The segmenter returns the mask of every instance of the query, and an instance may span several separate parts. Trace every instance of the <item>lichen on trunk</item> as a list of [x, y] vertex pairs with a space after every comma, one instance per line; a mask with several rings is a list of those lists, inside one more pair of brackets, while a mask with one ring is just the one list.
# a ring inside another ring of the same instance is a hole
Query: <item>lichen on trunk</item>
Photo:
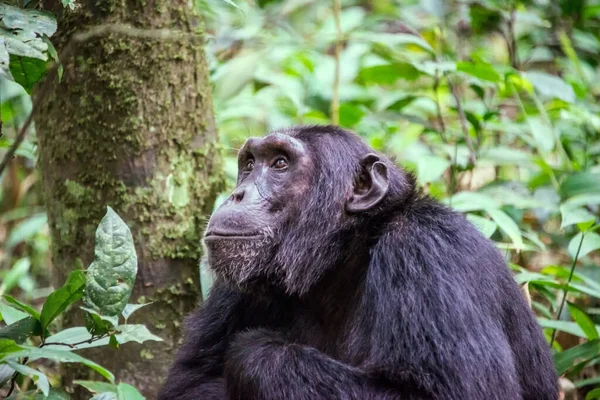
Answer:
[[[155, 302], [136, 313], [130, 322], [143, 323], [166, 341], [161, 344], [127, 344], [117, 351], [105, 349], [87, 354], [114, 372], [118, 379], [133, 384], [152, 399], [168, 366], [171, 353], [180, 338], [179, 325], [184, 314], [192, 309], [199, 299], [198, 264], [201, 252], [201, 238], [206, 218], [222, 185], [223, 177], [218, 168], [220, 150], [217, 143], [207, 71], [202, 45], [199, 19], [189, 2], [178, 0], [131, 1], [115, 0], [81, 2], [81, 9], [63, 12], [55, 40], [58, 51], [67, 44], [72, 34], [100, 24], [128, 24], [137, 28], [177, 30], [198, 35], [168, 40], [134, 37], [122, 33], [112, 33], [78, 44], [75, 56], [64, 64], [64, 74], [36, 115], [36, 126], [39, 139], [40, 161], [52, 238], [52, 251], [57, 285], [61, 283], [72, 269], [89, 265], [93, 256], [94, 232], [108, 205], [114, 208], [131, 228], [139, 261], [139, 270], [132, 301]], [[77, 310], [67, 314], [66, 324], [79, 323]], [[70, 369], [65, 376], [71, 377], [82, 372]]]

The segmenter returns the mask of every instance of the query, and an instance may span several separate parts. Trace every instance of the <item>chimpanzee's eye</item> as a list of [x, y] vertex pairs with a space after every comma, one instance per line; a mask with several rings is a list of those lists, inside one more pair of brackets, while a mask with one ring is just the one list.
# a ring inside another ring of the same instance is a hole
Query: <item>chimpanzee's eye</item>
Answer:
[[272, 168], [279, 170], [283, 170], [287, 168], [288, 167], [288, 163], [285, 158], [281, 157], [280, 157], [273, 163]]
[[252, 171], [252, 170], [254, 167], [254, 160], [250, 159], [251, 160], [248, 160], [244, 168], [244, 171]]

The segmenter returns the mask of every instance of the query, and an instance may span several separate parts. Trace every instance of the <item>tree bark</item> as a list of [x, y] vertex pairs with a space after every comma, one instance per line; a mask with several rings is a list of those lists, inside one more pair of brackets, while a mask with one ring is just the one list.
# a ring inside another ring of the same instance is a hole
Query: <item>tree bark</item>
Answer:
[[[112, 32], [77, 44], [75, 55], [65, 63], [62, 79], [55, 86], [36, 116], [41, 169], [51, 232], [53, 263], [57, 286], [62, 284], [71, 270], [88, 266], [93, 258], [95, 229], [109, 204], [130, 226], [136, 246], [139, 270], [131, 302], [154, 302], [138, 311], [128, 322], [145, 324], [151, 331], [164, 339], [164, 343], [147, 342], [142, 345], [127, 343], [117, 350], [103, 348], [82, 353], [112, 371], [118, 380], [132, 384], [149, 398], [155, 398], [179, 341], [182, 317], [195, 306], [200, 298], [198, 264], [201, 253], [201, 238], [207, 216], [222, 185], [223, 176], [218, 170], [219, 156], [206, 63], [203, 54], [201, 24], [192, 7], [192, 2], [180, 0], [88, 0], [75, 2], [79, 7], [73, 11], [63, 10], [57, 34], [52, 39], [59, 52], [66, 46], [73, 34], [103, 24], [127, 24], [138, 29], [166, 29], [194, 34], [183, 38], [164, 40]], [[68, 390], [73, 378], [95, 378], [86, 368], [70, 365], [62, 376]], [[76, 306], [65, 317], [64, 326], [82, 325], [82, 312]], [[75, 391], [75, 398], [83, 398], [83, 393]]]

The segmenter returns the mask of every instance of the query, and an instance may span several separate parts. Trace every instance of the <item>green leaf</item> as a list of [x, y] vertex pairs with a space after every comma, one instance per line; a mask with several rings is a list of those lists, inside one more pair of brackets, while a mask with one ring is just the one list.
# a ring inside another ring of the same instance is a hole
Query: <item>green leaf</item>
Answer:
[[88, 270], [88, 278], [85, 291], [84, 301], [87, 307], [96, 311], [99, 315], [110, 316], [117, 316], [123, 311], [132, 292], [137, 272], [137, 257], [131, 233], [124, 221], [108, 206], [107, 212], [101, 221], [96, 232], [95, 258]]
[[75, 270], [70, 273], [65, 284], [59, 289], [49, 295], [44, 304], [40, 317], [43, 329], [45, 330], [53, 320], [65, 310], [71, 304], [82, 298], [84, 289], [86, 282], [86, 277], [84, 272], [80, 270]]
[[537, 147], [542, 153], [550, 152], [554, 149], [555, 145], [555, 137], [553, 133], [552, 128], [548, 126], [544, 123], [538, 118], [534, 117], [530, 117], [526, 119], [535, 142]]
[[352, 104], [348, 103], [342, 103], [339, 110], [340, 124], [341, 126], [351, 128], [357, 124], [364, 117], [365, 113], [362, 109]]
[[555, 329], [576, 336], [583, 338], [586, 338], [586, 334], [577, 323], [569, 321], [559, 321], [551, 319], [541, 318], [537, 318], [538, 322], [542, 328]]
[[31, 378], [39, 389], [41, 390], [45, 397], [49, 395], [50, 386], [48, 379], [44, 374], [39, 371], [25, 365], [20, 364], [17, 362], [12, 360], [8, 360], [7, 364], [16, 371], [23, 375]]
[[523, 241], [520, 229], [513, 219], [509, 216], [503, 211], [499, 209], [488, 209], [487, 212], [490, 217], [497, 223], [499, 228], [510, 238], [515, 246], [519, 249], [523, 248]]
[[595, 216], [586, 210], [582, 208], [571, 208], [565, 205], [561, 205], [560, 210], [562, 218], [561, 225], [561, 230], [570, 225], [584, 223], [584, 225], [591, 222], [592, 226], [595, 220]]
[[110, 392], [117, 393], [117, 386], [114, 384], [103, 382], [83, 380], [74, 380], [74, 384], [80, 385], [84, 387], [88, 390], [93, 393], [99, 393]]
[[367, 32], [357, 32], [350, 35], [353, 39], [361, 41], [367, 41], [383, 45], [392, 48], [400, 46], [414, 45], [430, 53], [435, 54], [435, 50], [431, 47], [427, 41], [420, 37], [415, 35], [404, 33]]
[[118, 317], [113, 317], [101, 316], [95, 311], [91, 309], [84, 307], [80, 308], [85, 311], [85, 318], [86, 328], [88, 332], [94, 335], [102, 335], [108, 333], [111, 328], [118, 324]]
[[10, 6], [4, 3], [0, 3], [0, 14], [2, 16], [1, 24], [8, 29], [17, 29], [29, 32], [35, 37], [35, 34], [51, 36], [55, 33], [57, 26], [56, 20], [52, 13], [33, 9], [26, 9]]
[[30, 315], [36, 319], [40, 320], [40, 315], [38, 311], [32, 308], [32, 307], [17, 300], [11, 296], [7, 295], [4, 295], [4, 299], [10, 304], [11, 304], [20, 310]]
[[475, 192], [465, 191], [456, 194], [450, 198], [443, 199], [443, 203], [450, 205], [458, 211], [463, 212], [477, 211], [498, 208], [499, 204], [492, 198], [484, 194]]
[[67, 363], [75, 362], [76, 363], [80, 363], [85, 365], [97, 372], [111, 382], [114, 382], [114, 377], [112, 373], [94, 362], [69, 351], [34, 347], [25, 347], [23, 350], [6, 355], [0, 359], [0, 361], [9, 360], [16, 360], [24, 357], [28, 357], [30, 362], [39, 359], [50, 359], [58, 362]]
[[10, 325], [4, 327], [0, 329], [0, 339], [11, 339], [18, 343], [22, 343], [31, 336], [42, 335], [41, 325], [39, 321], [31, 317], [27, 317], [16, 322]]
[[600, 173], [584, 172], [569, 175], [560, 185], [561, 190], [566, 197], [570, 197], [580, 195], [588, 195], [592, 193], [600, 193]]
[[101, 393], [96, 395], [89, 400], [118, 400], [117, 394], [112, 392], [104, 392], [106, 393]]
[[30, 94], [36, 83], [40, 81], [45, 75], [47, 71], [47, 62], [38, 58], [21, 56], [16, 56], [11, 54], [9, 68], [14, 80], [18, 83]]
[[[571, 240], [568, 246], [568, 250], [571, 257], [575, 258], [578, 249], [581, 241], [581, 247], [578, 255], [578, 259], [580, 259], [593, 251], [600, 249], [600, 235], [594, 232], [589, 232], [583, 233], [581, 232], [574, 236]], [[581, 240], [583, 234], [583, 243]]]
[[530, 71], [526, 72], [521, 72], [522, 76], [532, 84], [538, 93], [547, 98], [556, 98], [564, 101], [568, 103], [574, 103], [576, 99], [575, 93], [572, 86], [559, 77], [542, 72], [534, 71]]
[[4, 356], [3, 355], [22, 350], [23, 348], [17, 344], [14, 340], [8, 339], [0, 339], [0, 357]]
[[13, 266], [5, 276], [0, 286], [0, 296], [13, 288], [17, 284], [20, 279], [26, 275], [29, 270], [30, 266], [30, 262], [29, 258], [22, 258], [17, 260]]
[[598, 389], [594, 389], [587, 393], [585, 400], [599, 399], [600, 397], [600, 388], [596, 388]]
[[466, 218], [482, 233], [485, 237], [490, 238], [496, 230], [498, 226], [495, 222], [485, 218], [472, 214], [467, 214]]
[[42, 39], [47, 46], [48, 48], [48, 53], [52, 60], [57, 64], [58, 64], [57, 73], [59, 81], [59, 83], [62, 79], [63, 72], [64, 70], [63, 66], [60, 61], [58, 53], [48, 36], [44, 35]]
[[562, 375], [581, 360], [588, 361], [588, 362], [600, 356], [600, 339], [596, 339], [571, 348], [559, 353], [554, 356], [555, 365], [558, 375]]
[[124, 383], [120, 383], [117, 387], [118, 400], [145, 400], [145, 397], [141, 395], [138, 390], [134, 387], [128, 384]]
[[417, 161], [417, 175], [418, 181], [422, 184], [428, 183], [437, 180], [451, 164], [447, 159], [438, 156], [432, 155], [426, 155], [418, 158]]
[[29, 217], [18, 224], [14, 228], [11, 232], [7, 240], [6, 245], [10, 250], [15, 246], [32, 238], [47, 226], [47, 213], [38, 213]]
[[491, 64], [479, 62], [478, 63], [468, 62], [457, 62], [456, 67], [457, 71], [460, 71], [479, 79], [496, 83], [501, 81], [501, 76], [495, 69]]
[[124, 309], [122, 313], [122, 315], [126, 321], [135, 311], [136, 311], [145, 306], [152, 304], [152, 302], [148, 302], [150, 303], [138, 304], [127, 304]]
[[568, 308], [571, 315], [573, 319], [581, 328], [585, 334], [587, 339], [590, 340], [598, 339], [599, 337], [597, 330], [594, 323], [584, 310], [578, 306], [572, 303], [568, 302]]
[[[92, 340], [93, 336], [83, 327], [69, 328], [47, 338], [46, 341], [47, 345], [43, 348], [56, 349], [63, 349], [77, 350], [94, 347], [105, 346], [109, 344], [110, 340], [108, 337], [96, 340], [90, 343], [85, 341]], [[114, 326], [114, 330], [117, 332], [114, 336], [117, 341], [121, 344], [132, 342], [142, 343], [146, 341], [162, 341], [162, 339], [152, 334], [144, 325], [132, 324]], [[55, 345], [51, 343], [61, 343]], [[65, 344], [74, 346], [64, 346]], [[73, 344], [80, 343], [76, 345]]]
[[28, 316], [27, 314], [22, 312], [17, 309], [10, 306], [0, 301], [0, 313], [7, 325], [11, 325], [20, 320], [27, 318]]
[[377, 84], [390, 85], [401, 79], [413, 81], [423, 75], [419, 70], [409, 63], [397, 63], [393, 64], [372, 66], [362, 69], [359, 74], [360, 79], [367, 84]]

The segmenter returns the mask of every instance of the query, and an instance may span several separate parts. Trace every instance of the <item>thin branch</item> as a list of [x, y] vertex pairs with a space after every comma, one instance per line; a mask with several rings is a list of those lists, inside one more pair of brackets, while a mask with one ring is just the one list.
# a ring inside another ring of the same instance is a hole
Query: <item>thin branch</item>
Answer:
[[455, 87], [452, 83], [448, 73], [446, 71], [444, 74], [448, 83], [448, 85], [457, 105], [457, 109], [461, 126], [465, 140], [469, 149], [469, 161], [471, 165], [474, 165], [476, 160], [476, 154], [474, 149], [472, 140], [469, 133], [466, 116], [459, 96], [457, 91]]
[[440, 128], [440, 136], [443, 142], [447, 144], [446, 132], [446, 128], [442, 113], [441, 104], [439, 96], [439, 88], [440, 80], [437, 70], [436, 73], [433, 87], [435, 98], [437, 117]]
[[341, 6], [341, 0], [333, 0], [333, 12], [336, 29], [335, 56], [335, 65], [333, 89], [330, 113], [332, 122], [335, 126], [339, 124], [339, 92], [340, 70], [340, 55], [342, 48], [342, 33], [340, 20]]
[[73, 348], [79, 345], [84, 344], [90, 344], [110, 336], [113, 334], [117, 333], [117, 331], [113, 332], [108, 332], [104, 334], [94, 337], [93, 335], [91, 338], [77, 342], [73, 343], [55, 342], [45, 342], [41, 345], [39, 346], [40, 348], [51, 345], [59, 346], [63, 346], [71, 348]]
[[[563, 292], [563, 297], [562, 297], [560, 306], [556, 316], [556, 320], [559, 320], [563, 310], [565, 304], [570, 283], [571, 283], [575, 268], [576, 264], [582, 245], [586, 233], [582, 233], [581, 239], [579, 243], [578, 248], [572, 263], [569, 276], [567, 282], [567, 284]], [[558, 329], [554, 328], [552, 333], [550, 347], [552, 348], [556, 338], [557, 330]]]
[[103, 36], [112, 33], [137, 38], [142, 38], [166, 40], [172, 41], [183, 38], [202, 38], [198, 34], [192, 33], [162, 29], [147, 29], [135, 28], [125, 24], [108, 24], [92, 27], [87, 31], [80, 33], [75, 33], [61, 52], [59, 56], [59, 62], [51, 65], [47, 72], [47, 77], [42, 83], [33, 103], [31, 112], [19, 131], [16, 136], [13, 143], [5, 155], [0, 165], [0, 177], [14, 156], [17, 150], [23, 141], [33, 121], [33, 117], [43, 104], [51, 89], [57, 72], [60, 65], [64, 64], [73, 56], [77, 45], [99, 36]]
[[514, 28], [516, 20], [516, 9], [514, 4], [510, 12], [510, 16], [507, 22], [508, 32], [506, 36], [504, 36], [508, 47], [510, 63], [513, 68], [518, 70], [520, 68], [520, 64], [518, 59], [518, 55], [517, 42], [515, 33]]

